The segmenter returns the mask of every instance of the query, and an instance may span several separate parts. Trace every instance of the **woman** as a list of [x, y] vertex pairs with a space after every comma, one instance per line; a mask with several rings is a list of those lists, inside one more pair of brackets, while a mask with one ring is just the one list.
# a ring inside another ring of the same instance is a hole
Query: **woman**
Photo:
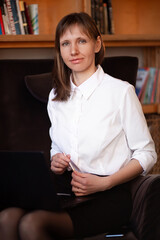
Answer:
[[[48, 113], [51, 121], [50, 136], [52, 141], [51, 150], [51, 169], [61, 179], [66, 172], [71, 178], [71, 183], [69, 183], [75, 196], [83, 196], [88, 195], [94, 197], [80, 205], [65, 210], [60, 212], [49, 212], [40, 210], [28, 213], [21, 209], [15, 208], [5, 209], [0, 215], [0, 238], [5, 239], [13, 239], [31, 240], [64, 239], [83, 236], [89, 236], [105, 232], [117, 230], [128, 222], [131, 211], [131, 198], [127, 182], [141, 174], [147, 173], [152, 167], [156, 161], [156, 155], [153, 141], [149, 133], [143, 113], [133, 87], [128, 83], [114, 78], [104, 73], [100, 65], [103, 59], [104, 54], [104, 50], [101, 36], [93, 20], [85, 13], [74, 13], [64, 17], [59, 23], [56, 30], [55, 48], [56, 52], [54, 68], [54, 78], [53, 89], [50, 93], [48, 103]], [[63, 181], [64, 190], [68, 184]]]

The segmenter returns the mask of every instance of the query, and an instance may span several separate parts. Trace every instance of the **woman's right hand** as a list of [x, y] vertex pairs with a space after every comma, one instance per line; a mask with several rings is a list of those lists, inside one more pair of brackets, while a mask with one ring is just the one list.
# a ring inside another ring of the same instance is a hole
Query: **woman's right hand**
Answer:
[[54, 173], [59, 174], [63, 174], [69, 165], [70, 159], [70, 155], [68, 155], [70, 154], [66, 155], [63, 153], [58, 153], [54, 155], [53, 154], [51, 161], [51, 169]]

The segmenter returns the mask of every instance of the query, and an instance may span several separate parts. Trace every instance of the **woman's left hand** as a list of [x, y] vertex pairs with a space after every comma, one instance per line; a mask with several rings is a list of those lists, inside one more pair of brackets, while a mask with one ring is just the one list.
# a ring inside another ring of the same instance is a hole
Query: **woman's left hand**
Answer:
[[129, 181], [138, 176], [143, 172], [143, 169], [138, 160], [134, 159], [132, 159], [129, 163], [118, 171], [113, 174], [109, 176], [103, 176], [103, 177], [92, 174], [84, 173], [76, 172], [78, 171], [73, 171], [72, 176], [72, 182], [71, 180], [72, 190], [76, 196], [82, 196], [87, 195], [98, 192], [110, 189], [115, 186]]
[[72, 191], [74, 192], [76, 196], [83, 196], [87, 195], [101, 191], [103, 191], [107, 189], [106, 182], [106, 177], [102, 177], [95, 175], [86, 173], [82, 173], [74, 171], [72, 174], [72, 179], [71, 183], [72, 187]]

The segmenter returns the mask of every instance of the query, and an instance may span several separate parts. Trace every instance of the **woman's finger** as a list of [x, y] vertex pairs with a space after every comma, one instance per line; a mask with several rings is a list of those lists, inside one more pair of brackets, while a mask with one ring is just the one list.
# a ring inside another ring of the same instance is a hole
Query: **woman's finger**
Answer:
[[79, 196], [82, 195], [80, 196], [85, 195], [85, 191], [83, 189], [76, 187], [72, 187], [72, 190], [76, 196], [79, 195]]
[[67, 156], [62, 153], [58, 153], [56, 154], [52, 157], [51, 166], [51, 170], [57, 173], [63, 173], [65, 171], [69, 164], [70, 159], [69, 157], [70, 155]]

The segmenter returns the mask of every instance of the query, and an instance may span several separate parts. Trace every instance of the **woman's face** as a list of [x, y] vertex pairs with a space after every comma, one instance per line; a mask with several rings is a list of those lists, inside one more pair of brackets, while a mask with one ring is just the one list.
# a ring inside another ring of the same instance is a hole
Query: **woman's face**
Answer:
[[83, 32], [81, 27], [77, 25], [73, 25], [68, 29], [64, 33], [60, 38], [60, 50], [61, 56], [65, 64], [71, 69], [73, 74], [84, 73], [86, 74], [86, 77], [94, 73], [95, 71], [95, 53], [100, 51], [101, 45], [101, 41], [99, 36], [96, 41], [90, 38]]

